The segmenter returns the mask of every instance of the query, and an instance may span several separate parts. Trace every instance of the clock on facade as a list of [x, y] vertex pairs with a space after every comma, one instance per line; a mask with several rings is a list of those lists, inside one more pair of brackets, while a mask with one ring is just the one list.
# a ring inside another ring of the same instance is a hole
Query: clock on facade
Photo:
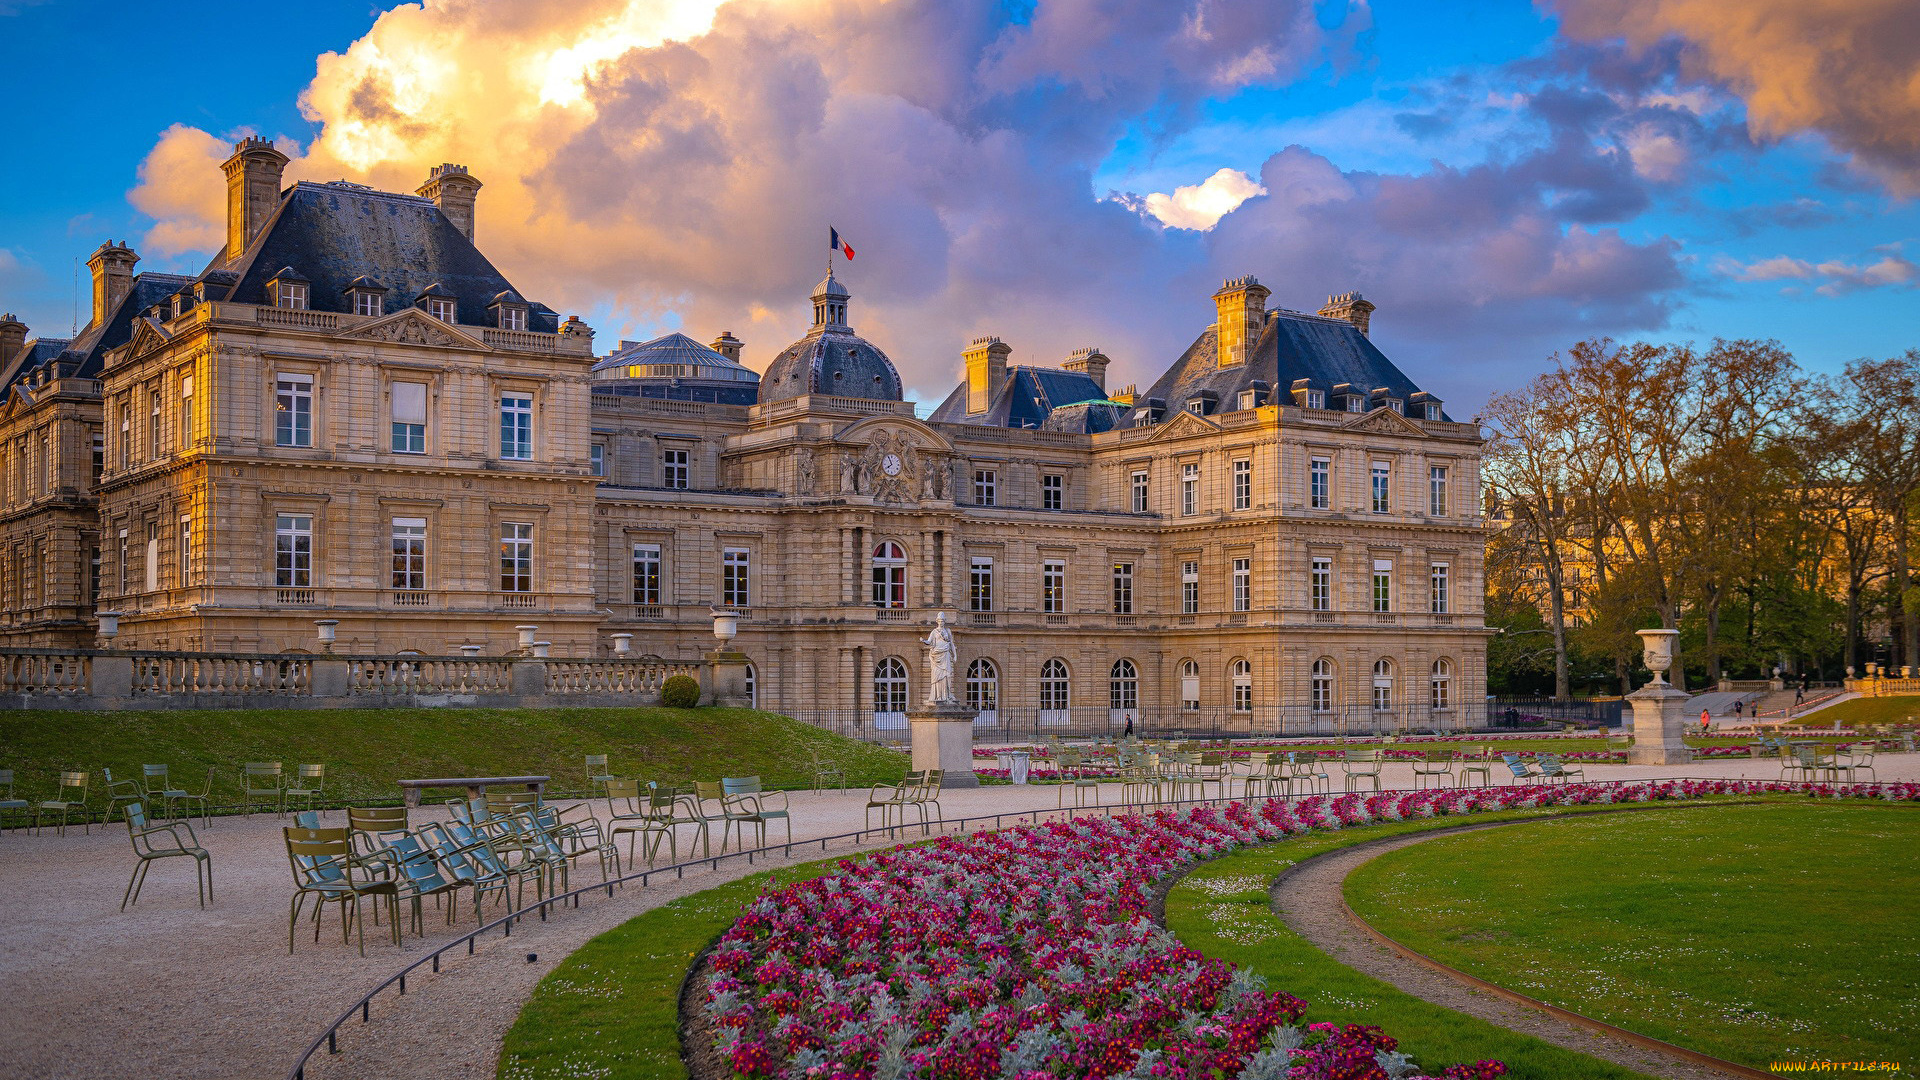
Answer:
[[882, 458], [881, 464], [883, 471], [889, 476], [895, 476], [900, 473], [902, 466], [902, 460], [897, 454], [889, 453]]

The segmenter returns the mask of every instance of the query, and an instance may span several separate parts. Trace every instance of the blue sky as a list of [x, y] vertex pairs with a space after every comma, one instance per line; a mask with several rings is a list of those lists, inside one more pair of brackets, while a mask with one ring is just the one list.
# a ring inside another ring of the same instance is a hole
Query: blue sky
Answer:
[[[1911, 136], [1872, 130], [1900, 113], [1835, 105], [1787, 117], [1750, 114], [1783, 63], [1716, 26], [1687, 23], [1666, 0], [1565, 0], [1549, 12], [1526, 2], [1222, 3], [1207, 5], [1210, 38], [1158, 15], [1190, 4], [952, 2], [937, 24], [876, 4], [796, 2], [786, 37], [768, 33], [769, 17], [738, 21], [664, 0], [444, 4], [396, 11], [363, 3], [310, 3], [297, 19], [261, 19], [258, 4], [202, 3], [187, 17], [129, 19], [120, 3], [0, 1], [0, 26], [17, 45], [0, 79], [10, 110], [10, 168], [0, 174], [0, 302], [40, 333], [64, 337], [86, 288], [84, 258], [104, 238], [132, 241], [148, 270], [199, 270], [220, 144], [244, 130], [279, 136], [297, 161], [289, 176], [346, 177], [408, 191], [434, 162], [461, 159], [483, 178], [481, 243], [522, 290], [596, 325], [602, 345], [683, 326], [700, 337], [735, 328], [758, 366], [801, 330], [831, 221], [862, 253], [842, 274], [856, 293], [855, 324], [889, 350], [921, 397], [944, 392], [966, 335], [994, 331], [1016, 344], [1016, 361], [1051, 362], [1077, 344], [1107, 347], [1122, 381], [1149, 381], [1211, 317], [1206, 295], [1221, 276], [1257, 272], [1282, 306], [1312, 308], [1325, 294], [1360, 287], [1380, 304], [1374, 336], [1419, 381], [1470, 404], [1540, 371], [1552, 351], [1598, 333], [1629, 339], [1776, 338], [1815, 370], [1920, 346], [1913, 263], [1920, 255]], [[1236, 192], [1268, 187], [1214, 221], [1151, 210], [1225, 169]], [[1856, 68], [1890, 65], [1889, 84], [1920, 69], [1907, 50], [1860, 51]], [[1669, 29], [1652, 44], [1612, 37], [1608, 19]], [[1834, 87], [1791, 87], [1801, 100], [1861, 98], [1836, 75]], [[1863, 14], [1851, 40], [1888, 37]], [[547, 73], [533, 90], [512, 80], [531, 66]]]

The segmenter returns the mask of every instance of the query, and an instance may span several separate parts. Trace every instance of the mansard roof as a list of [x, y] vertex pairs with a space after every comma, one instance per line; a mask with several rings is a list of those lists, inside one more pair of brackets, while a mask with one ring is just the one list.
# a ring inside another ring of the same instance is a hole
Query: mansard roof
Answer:
[[97, 379], [102, 374], [104, 353], [131, 340], [136, 319], [151, 305], [163, 303], [193, 279], [179, 275], [148, 272], [135, 275], [130, 290], [110, 312], [102, 324], [85, 326], [72, 340], [38, 339], [30, 342], [10, 368], [0, 372], [0, 388], [8, 389], [50, 364], [60, 364], [67, 376]]
[[1346, 382], [1364, 394], [1384, 386], [1390, 396], [1404, 400], [1420, 389], [1354, 325], [1344, 320], [1279, 309], [1270, 311], [1248, 362], [1224, 368], [1218, 366], [1216, 332], [1213, 326], [1204, 331], [1140, 398], [1162, 400], [1170, 411], [1180, 409], [1193, 398], [1210, 392], [1223, 408], [1231, 408], [1239, 393], [1262, 381], [1270, 391], [1269, 402], [1284, 402], [1299, 379], [1312, 389], [1327, 390]]
[[[1086, 373], [1053, 368], [1010, 365], [1007, 379], [983, 413], [970, 415], [966, 411], [966, 386], [963, 381], [930, 415], [930, 421], [1007, 428], [1029, 428], [1090, 433], [1122, 426], [1117, 417], [1125, 415], [1126, 407], [1107, 402], [1100, 384]], [[1055, 411], [1088, 404], [1088, 409], [1076, 408], [1054, 420]]]
[[[434, 286], [457, 300], [456, 321], [472, 326], [490, 323], [487, 307], [496, 296], [515, 288], [429, 198], [371, 190], [356, 184], [301, 182], [286, 190], [272, 216], [238, 259], [226, 264], [217, 258], [207, 271], [230, 271], [238, 276], [231, 292], [218, 298], [244, 303], [271, 304], [264, 285], [283, 267], [293, 267], [311, 280], [308, 304], [314, 310], [351, 312], [345, 290], [369, 276], [387, 288], [386, 305], [389, 311], [413, 305]], [[558, 318], [546, 305], [531, 304], [528, 330], [557, 332]]]

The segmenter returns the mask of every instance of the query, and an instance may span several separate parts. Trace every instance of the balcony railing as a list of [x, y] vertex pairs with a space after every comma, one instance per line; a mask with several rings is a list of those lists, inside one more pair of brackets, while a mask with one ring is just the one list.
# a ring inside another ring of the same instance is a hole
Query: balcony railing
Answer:
[[323, 330], [331, 331], [339, 326], [339, 316], [333, 313], [270, 307], [255, 307], [255, 320], [258, 325], [300, 329]]

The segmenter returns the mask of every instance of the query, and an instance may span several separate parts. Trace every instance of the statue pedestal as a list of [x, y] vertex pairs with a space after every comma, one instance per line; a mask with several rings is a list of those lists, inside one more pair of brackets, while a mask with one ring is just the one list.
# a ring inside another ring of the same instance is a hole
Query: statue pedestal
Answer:
[[702, 704], [725, 707], [750, 707], [753, 701], [747, 685], [747, 675], [751, 660], [746, 654], [732, 649], [729, 645], [703, 655], [706, 662]]
[[980, 782], [973, 770], [973, 723], [976, 713], [957, 702], [945, 701], [925, 704], [907, 713], [911, 729], [911, 768], [915, 771], [938, 769], [943, 771], [942, 788], [977, 788]]
[[1654, 683], [1626, 697], [1633, 710], [1633, 744], [1628, 753], [1628, 763], [1635, 765], [1659, 765], [1688, 763], [1692, 760], [1692, 753], [1685, 745], [1682, 737], [1689, 719], [1691, 697], [1666, 683]]

